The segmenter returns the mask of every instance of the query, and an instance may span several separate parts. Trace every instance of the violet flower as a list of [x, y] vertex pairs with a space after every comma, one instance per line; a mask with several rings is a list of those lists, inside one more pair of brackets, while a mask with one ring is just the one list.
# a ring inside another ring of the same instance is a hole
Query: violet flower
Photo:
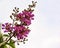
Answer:
[[24, 25], [29, 26], [31, 24], [31, 20], [34, 20], [33, 16], [34, 18], [34, 14], [32, 14], [32, 12], [25, 10], [23, 11], [21, 12], [23, 13], [20, 13], [16, 16], [18, 20], [19, 19], [22, 23], [23, 22]]
[[2, 24], [2, 29], [4, 29], [4, 32], [11, 32], [13, 27], [12, 28], [12, 24], [10, 23], [4, 23], [6, 24]]
[[14, 27], [14, 31], [16, 36], [17, 36], [17, 39], [22, 39], [26, 37], [27, 37], [28, 33], [29, 35], [30, 30], [24, 26], [18, 25]]

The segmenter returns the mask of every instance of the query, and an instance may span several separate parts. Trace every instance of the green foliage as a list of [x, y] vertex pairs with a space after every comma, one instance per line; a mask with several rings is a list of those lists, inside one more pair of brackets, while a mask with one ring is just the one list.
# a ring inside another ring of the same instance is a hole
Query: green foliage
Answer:
[[[1, 32], [0, 33], [0, 43], [4, 42], [3, 41], [3, 36]], [[8, 46], [4, 45], [0, 47], [1, 48], [8, 48], [6, 47]]]
[[2, 35], [5, 37], [9, 37], [9, 35], [7, 34]]
[[[11, 39], [9, 42], [4, 45], [3, 44], [0, 48], [9, 48], [5, 45], [8, 45], [13, 48], [15, 48], [15, 45], [14, 40]], [[3, 41], [3, 37], [9, 37], [9, 35], [7, 34], [2, 35], [1, 31], [0, 33], [0, 43], [4, 42]]]
[[4, 45], [0, 47], [1, 48], [8, 48], [6, 47], [8, 46]]
[[13, 48], [15, 48], [15, 45], [14, 40], [11, 39], [9, 43], [6, 43]]
[[6, 44], [5, 46], [4, 44], [4, 48], [7, 48]]
[[4, 42], [3, 41], [3, 37], [1, 31], [0, 33], [0, 43]]

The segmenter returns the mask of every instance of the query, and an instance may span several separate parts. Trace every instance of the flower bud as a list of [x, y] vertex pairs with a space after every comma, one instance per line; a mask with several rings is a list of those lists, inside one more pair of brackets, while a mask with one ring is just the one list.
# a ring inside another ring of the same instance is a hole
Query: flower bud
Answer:
[[11, 15], [10, 17], [12, 19], [13, 19]]

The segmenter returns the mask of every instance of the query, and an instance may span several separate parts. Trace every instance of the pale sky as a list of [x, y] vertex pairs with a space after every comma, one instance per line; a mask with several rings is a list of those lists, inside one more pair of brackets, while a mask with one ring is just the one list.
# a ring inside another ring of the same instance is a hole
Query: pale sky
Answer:
[[[28, 37], [28, 40], [25, 45], [21, 43], [18, 47], [16, 44], [16, 48], [60, 48], [60, 0], [33, 0], [38, 2], [37, 4], [34, 12], [35, 16], [35, 20], [31, 22], [33, 23], [30, 25], [31, 31]], [[27, 5], [31, 4], [31, 2], [32, 0], [0, 0], [0, 22], [4, 23], [5, 22], [9, 22], [12, 20], [9, 18], [9, 14], [10, 15], [12, 11], [15, 6], [20, 8], [20, 12], [24, 9], [28, 7]]]

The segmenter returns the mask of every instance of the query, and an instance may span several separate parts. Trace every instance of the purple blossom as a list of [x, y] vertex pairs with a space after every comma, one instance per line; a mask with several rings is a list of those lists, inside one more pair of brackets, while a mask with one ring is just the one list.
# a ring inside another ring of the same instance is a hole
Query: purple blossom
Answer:
[[30, 31], [29, 29], [22, 25], [15, 25], [13, 28], [11, 23], [4, 23], [6, 24], [2, 24], [2, 29], [4, 29], [4, 32], [12, 32], [13, 31], [14, 32], [14, 36], [18, 37], [16, 38], [18, 39], [22, 39], [28, 36], [28, 35]]
[[23, 13], [20, 13], [16, 16], [18, 20], [19, 19], [22, 23], [23, 21], [23, 24], [29, 26], [31, 24], [31, 20], [34, 20], [33, 16], [34, 18], [34, 14], [32, 14], [32, 12], [25, 10], [23, 11], [21, 12]]
[[8, 23], [2, 24], [2, 28], [4, 31], [5, 32], [9, 33], [10, 37], [8, 40], [8, 42], [10, 38], [15, 37], [19, 40], [22, 39], [24, 42], [24, 40], [28, 35], [30, 31], [30, 29], [28, 29], [28, 27], [31, 23], [32, 20], [34, 20], [34, 14], [32, 12], [35, 10], [31, 8], [35, 7], [35, 5], [36, 1], [35, 4], [32, 0], [32, 5], [29, 5], [29, 8], [25, 9], [20, 13], [17, 12], [19, 12], [19, 8], [16, 8], [16, 6], [13, 10], [12, 16], [11, 14], [10, 17], [11, 18], [13, 23]]
[[4, 29], [4, 32], [11, 32], [12, 30], [12, 24], [10, 23], [4, 23], [6, 24], [2, 24], [2, 29]]
[[21, 24], [17, 25], [19, 24], [14, 24], [14, 26], [13, 28], [12, 26], [13, 24], [9, 23], [2, 24], [2, 29], [4, 29], [4, 32], [13, 32], [14, 37], [17, 37], [18, 41], [19, 39], [23, 39], [27, 37], [30, 31], [28, 28], [25, 27], [28, 26], [31, 24], [31, 20], [34, 20], [33, 16], [34, 18], [34, 14], [32, 14], [32, 12], [25, 10], [23, 11], [22, 12], [22, 13], [17, 14], [16, 19], [20, 20]]
[[14, 27], [14, 31], [16, 36], [17, 36], [17, 39], [22, 39], [26, 37], [27, 37], [28, 33], [29, 35], [30, 30], [27, 28], [23, 26], [19, 25], [18, 25]]

